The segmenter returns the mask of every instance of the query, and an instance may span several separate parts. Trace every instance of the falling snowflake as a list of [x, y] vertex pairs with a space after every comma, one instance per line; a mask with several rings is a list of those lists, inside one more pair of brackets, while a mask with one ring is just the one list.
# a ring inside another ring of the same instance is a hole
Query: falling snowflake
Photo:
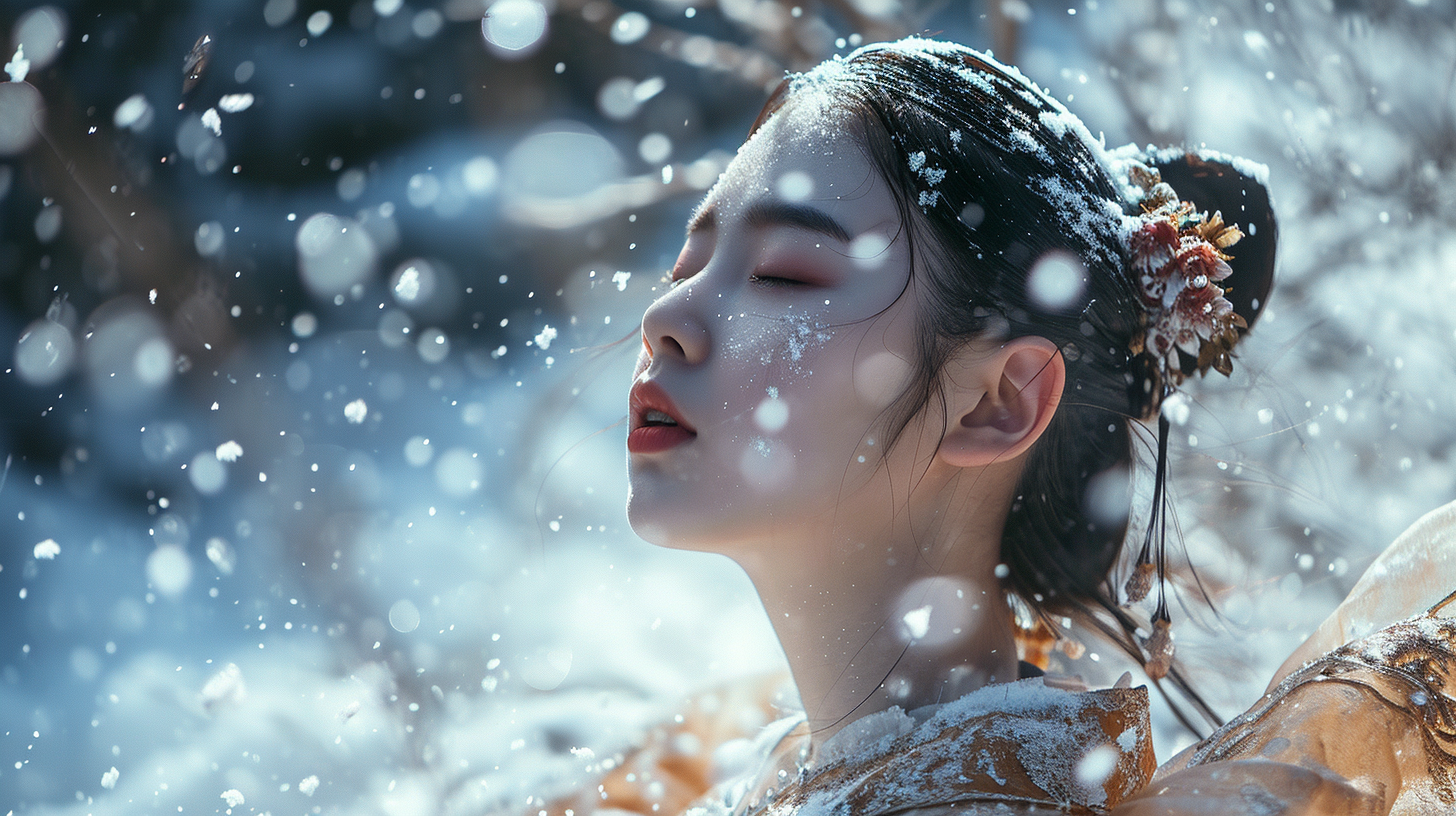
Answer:
[[349, 422], [353, 424], [362, 424], [367, 416], [368, 412], [368, 407], [365, 401], [361, 397], [347, 404], [344, 409], [344, 413]]
[[224, 462], [233, 462], [243, 455], [243, 450], [240, 444], [235, 441], [230, 440], [223, 443], [216, 448], [215, 453], [217, 460]]
[[245, 798], [241, 792], [236, 789], [229, 789], [220, 794], [220, 798], [224, 800], [226, 804], [229, 808], [236, 808], [245, 803]]
[[299, 782], [298, 788], [300, 792], [308, 796], [312, 796], [319, 787], [320, 781], [317, 775], [310, 775]]
[[115, 788], [119, 778], [119, 772], [117, 768], [113, 766], [110, 770], [104, 773], [101, 779], [101, 784], [103, 788], [110, 790]]
[[228, 113], [236, 113], [247, 109], [254, 103], [254, 97], [250, 92], [224, 95], [219, 101], [217, 107], [222, 111]]
[[551, 343], [558, 335], [558, 331], [553, 327], [546, 325], [534, 338], [534, 342], [540, 349], [544, 350], [548, 349]]
[[33, 553], [34, 558], [50, 560], [55, 558], [59, 554], [61, 549], [58, 543], [53, 539], [49, 538], [34, 545]]
[[18, 44], [16, 51], [12, 60], [4, 65], [4, 69], [9, 76], [12, 82], [20, 82], [24, 80], [29, 72], [30, 64], [29, 60], [24, 56], [23, 44]]

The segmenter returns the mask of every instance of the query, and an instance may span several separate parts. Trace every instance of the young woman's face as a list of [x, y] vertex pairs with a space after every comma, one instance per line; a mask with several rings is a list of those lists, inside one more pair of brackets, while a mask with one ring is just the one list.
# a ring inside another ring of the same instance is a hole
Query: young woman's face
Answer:
[[[887, 411], [910, 379], [917, 330], [910, 253], [895, 198], [839, 116], [800, 103], [775, 115], [741, 150], [691, 221], [687, 241], [671, 274], [673, 287], [648, 308], [643, 320], [643, 342], [631, 395], [629, 450], [629, 518], [640, 535], [657, 544], [733, 553], [735, 547], [830, 523], [872, 536], [879, 521], [903, 504], [913, 462], [934, 450], [887, 457], [881, 438]], [[895, 449], [925, 447], [917, 433], [907, 433]]]

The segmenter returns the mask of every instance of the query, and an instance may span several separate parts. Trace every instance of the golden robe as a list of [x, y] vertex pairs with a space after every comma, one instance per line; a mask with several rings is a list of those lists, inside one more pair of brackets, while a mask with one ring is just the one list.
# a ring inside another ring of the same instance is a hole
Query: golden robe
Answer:
[[1152, 750], [1146, 688], [1069, 691], [1049, 686], [1040, 678], [988, 686], [951, 703], [907, 713], [894, 708], [852, 722], [824, 744], [812, 764], [806, 763], [807, 733], [791, 719], [774, 724], [759, 737], [761, 764], [757, 774], [711, 788], [708, 753], [682, 754], [683, 734], [700, 746], [744, 736], [744, 729], [724, 728], [722, 719], [695, 708], [607, 776], [596, 790], [547, 808], [547, 816], [580, 816], [606, 809], [657, 816], [680, 813], [696, 797], [690, 816], [951, 816], [955, 814], [1112, 814], [1116, 816], [1256, 816], [1407, 816], [1456, 813], [1456, 622], [1443, 616], [1456, 594], [1441, 598], [1456, 585], [1456, 506], [1455, 502], [1422, 518], [1375, 562], [1334, 615], [1281, 668], [1267, 693], [1252, 708], [1157, 770]]

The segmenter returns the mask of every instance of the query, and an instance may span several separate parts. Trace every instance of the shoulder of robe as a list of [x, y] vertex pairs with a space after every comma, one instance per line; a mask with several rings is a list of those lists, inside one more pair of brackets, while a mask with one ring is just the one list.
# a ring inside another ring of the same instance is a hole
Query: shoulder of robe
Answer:
[[755, 737], [788, 720], [776, 720], [781, 714], [777, 705], [787, 682], [787, 675], [778, 673], [741, 680], [696, 694], [669, 711], [661, 723], [648, 729], [633, 747], [614, 757], [607, 757], [595, 763], [597, 776], [580, 790], [524, 812], [521, 816], [676, 816], [696, 803], [710, 806], [699, 816], [713, 816], [720, 811], [726, 816], [720, 796], [713, 796], [724, 778], [723, 759], [750, 772], [778, 740], [759, 745]]
[[906, 734], [886, 738], [805, 774], [798, 782], [784, 789], [766, 811], [768, 816], [809, 813], [839, 816], [876, 816], [894, 814], [977, 814], [1102, 813], [1147, 784], [1155, 768], [1146, 687], [1074, 692], [1051, 688], [1036, 678], [986, 687], [945, 706]]
[[[1456, 622], [1441, 614], [1456, 597], [1455, 593], [1427, 611], [1335, 649], [1290, 674], [1250, 709], [1194, 748], [1179, 765], [1185, 768], [1256, 758], [1330, 770], [1372, 796], [1380, 797], [1392, 813], [1456, 812]], [[1159, 778], [1171, 779], [1178, 769], [1164, 768]]]

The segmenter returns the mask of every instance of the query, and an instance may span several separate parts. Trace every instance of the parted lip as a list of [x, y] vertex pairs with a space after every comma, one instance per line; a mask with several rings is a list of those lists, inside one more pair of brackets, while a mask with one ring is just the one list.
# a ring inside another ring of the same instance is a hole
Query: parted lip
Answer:
[[659, 411], [672, 418], [685, 432], [696, 434], [695, 429], [684, 420], [681, 413], [661, 385], [651, 380], [639, 380], [629, 391], [630, 419], [630, 431], [647, 425], [646, 416], [650, 411]]

